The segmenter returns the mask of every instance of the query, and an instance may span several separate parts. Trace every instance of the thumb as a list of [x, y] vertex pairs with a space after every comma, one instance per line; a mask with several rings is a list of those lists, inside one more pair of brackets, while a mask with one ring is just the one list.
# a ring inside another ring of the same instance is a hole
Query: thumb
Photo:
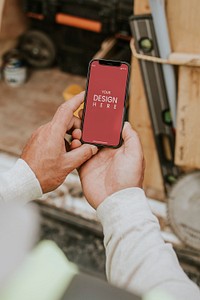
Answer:
[[139, 138], [137, 133], [132, 128], [129, 122], [125, 122], [124, 127], [122, 133], [122, 137], [124, 141], [124, 145], [126, 149], [130, 149], [131, 150], [141, 148], [141, 146]]
[[98, 152], [98, 148], [96, 146], [88, 144], [84, 144], [79, 147], [70, 151], [65, 154], [66, 158], [66, 163], [70, 170], [71, 171], [77, 168], [78, 168], [89, 159]]
[[125, 143], [127, 143], [132, 137], [134, 132], [129, 122], [125, 122], [124, 125], [122, 133], [122, 137]]

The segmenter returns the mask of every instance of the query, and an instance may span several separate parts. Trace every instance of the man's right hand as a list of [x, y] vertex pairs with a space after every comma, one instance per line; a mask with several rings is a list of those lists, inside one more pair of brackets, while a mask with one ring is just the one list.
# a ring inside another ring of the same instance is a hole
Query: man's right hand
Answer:
[[123, 143], [121, 147], [117, 149], [105, 148], [101, 150], [89, 160], [80, 167], [79, 172], [84, 194], [90, 205], [96, 209], [109, 195], [126, 188], [135, 187], [142, 187], [144, 172], [144, 159], [141, 144], [137, 133], [132, 129], [130, 124], [126, 121], [122, 133]]
[[[84, 99], [84, 93], [80, 93], [60, 106], [56, 112], [52, 120], [48, 123], [42, 126], [35, 131], [23, 150], [21, 157], [29, 166], [35, 174], [40, 183], [43, 193], [49, 192], [55, 189], [62, 184], [68, 174], [75, 169], [79, 167], [90, 158], [97, 153], [98, 150], [96, 146], [87, 144], [82, 145], [79, 139], [79, 135], [81, 123], [81, 120], [73, 115], [73, 114], [80, 106]], [[73, 130], [73, 140], [69, 149], [66, 149], [65, 139], [65, 133]]]

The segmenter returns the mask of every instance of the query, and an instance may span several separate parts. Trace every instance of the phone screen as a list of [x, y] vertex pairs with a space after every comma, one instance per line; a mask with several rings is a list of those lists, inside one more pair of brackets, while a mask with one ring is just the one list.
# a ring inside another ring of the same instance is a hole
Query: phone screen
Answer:
[[82, 127], [82, 141], [88, 143], [99, 145], [117, 147], [120, 145], [121, 137], [121, 133], [123, 122], [125, 102], [127, 93], [128, 80], [129, 74], [129, 66], [127, 63], [101, 60], [93, 60], [90, 64], [87, 88], [85, 100], [85, 104]]

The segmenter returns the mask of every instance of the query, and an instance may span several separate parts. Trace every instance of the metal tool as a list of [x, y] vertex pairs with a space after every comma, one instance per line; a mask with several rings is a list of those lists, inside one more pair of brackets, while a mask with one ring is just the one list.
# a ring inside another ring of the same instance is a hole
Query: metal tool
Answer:
[[[166, 187], [175, 182], [179, 172], [177, 168], [174, 164], [174, 158], [175, 138], [167, 94], [161, 65], [157, 63], [143, 60], [140, 60], [140, 66], [144, 84], [149, 109], [154, 132], [155, 140], [156, 145], [160, 162], [161, 170]], [[130, 19], [130, 24], [135, 44], [136, 50], [141, 54], [146, 54], [149, 56], [154, 56], [159, 57], [159, 53], [152, 19], [152, 15], [142, 15], [138, 16], [132, 16]]]
[[188, 174], [179, 179], [172, 189], [169, 195], [168, 204], [168, 215], [170, 224], [172, 228], [179, 238], [187, 245], [197, 250], [200, 250], [200, 183], [200, 172], [193, 172], [195, 173]]
[[[165, 10], [165, 0], [150, 0], [150, 4], [151, 12], [153, 17], [153, 21], [156, 35], [158, 46], [160, 57], [163, 58], [168, 59], [171, 52], [171, 48], [168, 30], [166, 17]], [[174, 127], [176, 127], [176, 82], [174, 68], [172, 65], [162, 64], [163, 73], [169, 104]]]

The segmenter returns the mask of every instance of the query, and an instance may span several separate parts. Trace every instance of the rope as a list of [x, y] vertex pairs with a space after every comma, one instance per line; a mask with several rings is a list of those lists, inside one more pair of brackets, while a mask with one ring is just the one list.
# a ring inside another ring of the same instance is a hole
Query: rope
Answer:
[[131, 39], [130, 44], [130, 46], [133, 56], [138, 59], [153, 62], [163, 64], [178, 65], [187, 66], [200, 67], [200, 55], [198, 54], [177, 53], [171, 53], [168, 59], [159, 58], [159, 57], [150, 56], [138, 53], [136, 50], [133, 39]]

